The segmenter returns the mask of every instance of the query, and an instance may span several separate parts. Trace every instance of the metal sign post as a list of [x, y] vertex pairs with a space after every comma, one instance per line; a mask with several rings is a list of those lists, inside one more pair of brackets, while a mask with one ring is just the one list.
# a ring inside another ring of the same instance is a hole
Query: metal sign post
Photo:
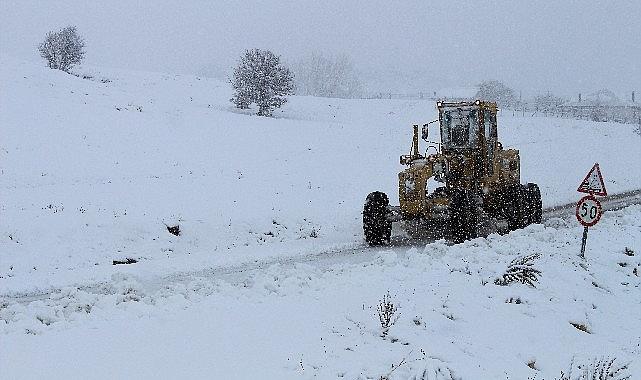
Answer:
[[585, 250], [587, 241], [588, 231], [588, 227], [584, 227], [584, 231], [583, 232], [581, 249], [580, 253], [580, 257], [584, 259], [585, 259]]

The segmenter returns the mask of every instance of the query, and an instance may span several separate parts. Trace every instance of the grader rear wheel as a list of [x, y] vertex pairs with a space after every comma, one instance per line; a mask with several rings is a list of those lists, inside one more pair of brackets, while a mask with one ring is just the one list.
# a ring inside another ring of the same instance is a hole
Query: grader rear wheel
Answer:
[[531, 224], [542, 223], [542, 207], [541, 194], [538, 185], [529, 182], [527, 185], [513, 185], [507, 188], [503, 195], [503, 213], [507, 220], [511, 231], [523, 228]]
[[506, 188], [503, 197], [503, 212], [508, 222], [509, 230], [512, 231], [523, 228], [528, 224], [525, 217], [525, 207], [526, 203], [524, 186], [518, 184], [516, 185], [512, 185]]
[[455, 243], [460, 243], [464, 241], [478, 237], [479, 222], [480, 214], [474, 193], [466, 190], [456, 190], [452, 192], [450, 202], [450, 215], [449, 226], [452, 239]]
[[539, 188], [537, 184], [532, 183], [528, 183], [524, 187], [526, 210], [526, 214], [527, 224], [540, 224], [542, 221], [542, 206], [541, 193]]
[[391, 235], [392, 222], [387, 219], [388, 212], [389, 200], [386, 194], [378, 191], [369, 194], [366, 199], [363, 211], [363, 228], [366, 242], [371, 246], [383, 245], [389, 243]]

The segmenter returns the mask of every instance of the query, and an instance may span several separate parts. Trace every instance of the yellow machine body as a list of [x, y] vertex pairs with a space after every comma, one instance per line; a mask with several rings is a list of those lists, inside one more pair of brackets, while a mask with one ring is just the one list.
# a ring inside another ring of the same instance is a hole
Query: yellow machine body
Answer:
[[[398, 174], [400, 210], [403, 220], [421, 218], [439, 218], [447, 208], [449, 200], [445, 192], [429, 195], [428, 183], [431, 179], [444, 184], [445, 189], [455, 189], [476, 190], [490, 201], [496, 191], [520, 182], [520, 159], [518, 150], [512, 149], [504, 150], [498, 139], [497, 126], [497, 105], [492, 102], [475, 101], [451, 103], [441, 102], [437, 103], [441, 142], [431, 142], [437, 153], [421, 155], [419, 151], [419, 125], [414, 126], [412, 148], [410, 154], [401, 156], [400, 162], [408, 167]], [[423, 125], [423, 139], [428, 136], [427, 125]]]

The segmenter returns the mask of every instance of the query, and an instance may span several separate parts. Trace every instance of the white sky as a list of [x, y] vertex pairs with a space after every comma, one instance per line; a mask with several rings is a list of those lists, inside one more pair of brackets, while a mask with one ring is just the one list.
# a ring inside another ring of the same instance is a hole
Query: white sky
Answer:
[[378, 90], [406, 91], [471, 85], [488, 78], [498, 79], [527, 94], [549, 91], [568, 96], [607, 87], [628, 99], [632, 90], [641, 91], [641, 1], [481, 1], [459, 2], [433, 1], [255, 1], [19, 1], [0, 0], [0, 54], [39, 62], [36, 47], [47, 31], [75, 24], [87, 42], [86, 63], [106, 66], [183, 73], [226, 73], [245, 48], [269, 48], [290, 62], [313, 51], [348, 54], [363, 71], [377, 74]]

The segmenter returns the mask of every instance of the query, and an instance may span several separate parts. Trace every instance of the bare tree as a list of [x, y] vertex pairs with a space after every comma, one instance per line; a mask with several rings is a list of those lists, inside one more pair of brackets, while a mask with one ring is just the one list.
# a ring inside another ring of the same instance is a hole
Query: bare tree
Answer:
[[478, 86], [479, 89], [475, 97], [478, 99], [496, 102], [500, 107], [509, 107], [514, 104], [516, 98], [513, 90], [500, 81], [494, 80], [482, 81]]
[[287, 102], [286, 96], [293, 94], [293, 76], [290, 70], [280, 62], [280, 57], [275, 55], [269, 50], [252, 49], [245, 52], [234, 71], [233, 77], [230, 81], [235, 91], [230, 101], [234, 103], [237, 108], [246, 109], [254, 102], [259, 106], [258, 116], [271, 116], [274, 109], [280, 107]]
[[78, 34], [75, 26], [68, 26], [56, 32], [51, 31], [47, 33], [45, 40], [38, 46], [39, 53], [47, 62], [48, 68], [61, 70], [67, 73], [75, 65], [81, 63], [85, 53], [84, 49], [85, 43], [81, 36]]
[[549, 112], [554, 110], [565, 103], [565, 100], [550, 93], [545, 94], [547, 95], [538, 95], [534, 97], [534, 104], [537, 111]]
[[307, 95], [323, 97], [352, 98], [361, 96], [361, 84], [351, 61], [346, 55], [332, 56], [328, 56], [318, 53], [314, 53], [299, 62], [296, 66], [296, 87], [298, 95]]

